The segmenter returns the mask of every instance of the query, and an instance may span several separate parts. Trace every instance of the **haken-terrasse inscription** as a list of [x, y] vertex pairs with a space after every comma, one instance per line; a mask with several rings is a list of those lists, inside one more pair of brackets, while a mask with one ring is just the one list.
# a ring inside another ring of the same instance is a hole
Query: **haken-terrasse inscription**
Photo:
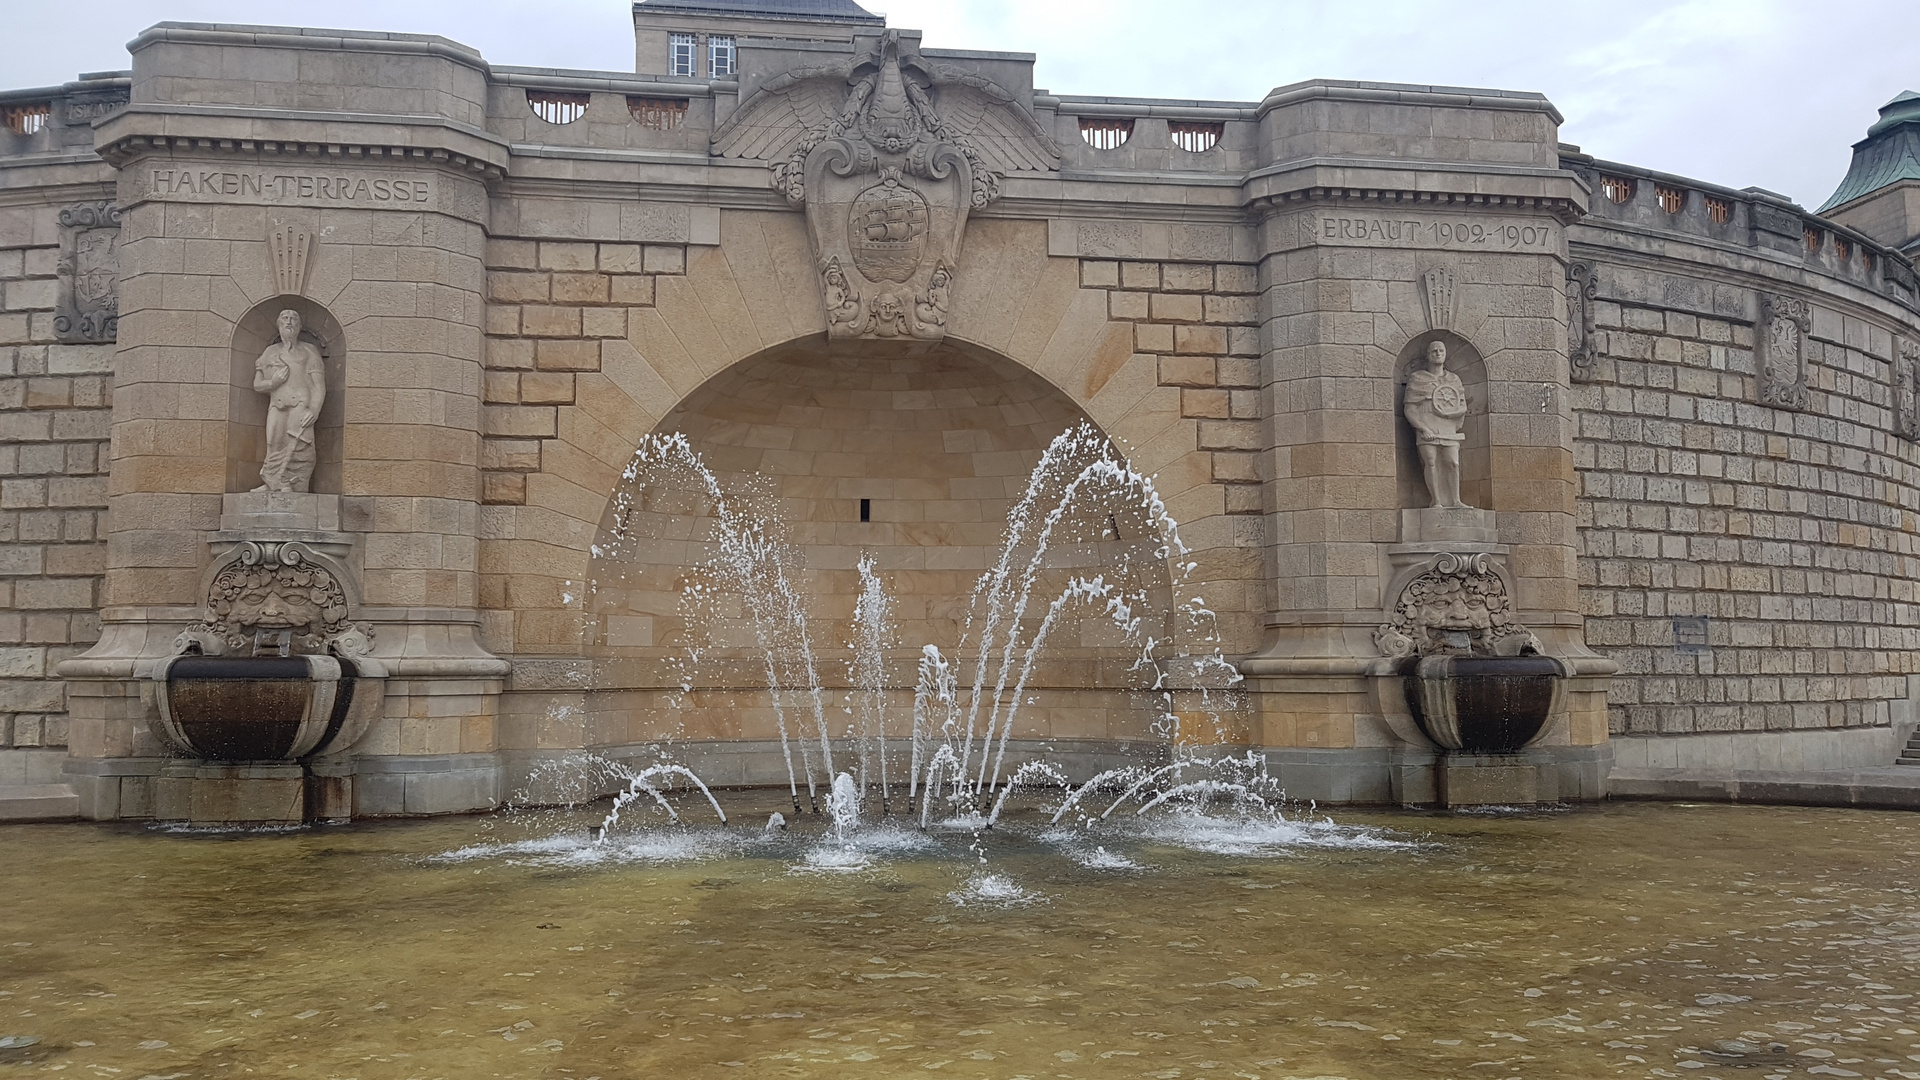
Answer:
[[286, 202], [305, 201], [419, 206], [427, 202], [432, 194], [430, 180], [412, 177], [382, 177], [295, 172], [291, 173], [159, 168], [151, 170], [151, 193], [157, 197], [243, 197]]

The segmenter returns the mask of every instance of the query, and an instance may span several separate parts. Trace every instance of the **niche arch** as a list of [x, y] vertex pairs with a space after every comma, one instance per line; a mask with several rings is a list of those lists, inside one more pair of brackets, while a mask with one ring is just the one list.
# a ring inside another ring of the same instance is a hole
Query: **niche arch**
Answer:
[[316, 428], [317, 461], [310, 491], [322, 493], [340, 494], [342, 479], [346, 338], [341, 326], [325, 306], [301, 295], [280, 295], [252, 306], [235, 325], [230, 357], [225, 491], [247, 492], [260, 485], [259, 472], [265, 457], [266, 396], [252, 389], [256, 360], [277, 337], [278, 312], [289, 308], [299, 313], [302, 324], [300, 339], [318, 348], [325, 362], [327, 394]]
[[1473, 507], [1494, 511], [1489, 428], [1489, 394], [1487, 372], [1482, 354], [1466, 339], [1451, 331], [1437, 330], [1416, 335], [1401, 350], [1394, 365], [1393, 412], [1395, 427], [1397, 505], [1402, 509], [1427, 507], [1430, 501], [1412, 427], [1406, 419], [1401, 405], [1408, 376], [1416, 367], [1423, 366], [1428, 345], [1437, 340], [1447, 347], [1447, 369], [1460, 378], [1468, 400], [1468, 413], [1463, 430], [1465, 437], [1460, 450], [1462, 501]]

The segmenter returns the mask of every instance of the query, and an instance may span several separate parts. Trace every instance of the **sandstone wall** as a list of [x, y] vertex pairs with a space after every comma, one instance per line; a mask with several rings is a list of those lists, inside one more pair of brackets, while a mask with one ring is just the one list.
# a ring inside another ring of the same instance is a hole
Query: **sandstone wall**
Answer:
[[54, 329], [59, 251], [54, 205], [0, 208], [0, 750], [63, 746], [67, 743], [66, 688], [53, 674], [53, 665], [88, 648], [99, 636], [98, 604], [105, 557], [107, 443], [112, 399], [112, 344], [57, 344]]
[[[1649, 210], [1655, 185], [1648, 176], [1624, 205], [1597, 198], [1594, 217], [1573, 231], [1573, 260], [1593, 273], [1590, 339], [1596, 355], [1589, 374], [1576, 373], [1580, 593], [1588, 645], [1622, 665], [1609, 694], [1609, 719], [1622, 765], [1685, 765], [1692, 753], [1747, 767], [1886, 763], [1907, 722], [1908, 676], [1920, 671], [1920, 546], [1914, 513], [1920, 505], [1920, 446], [1897, 428], [1914, 392], [1911, 353], [1900, 375], [1902, 343], [1919, 337], [1910, 294], [1862, 249], [1811, 220], [1769, 233], [1767, 214], [1729, 191], [1730, 221], [1714, 224], [1700, 216], [1706, 191], [1688, 190], [1677, 213]], [[1762, 302], [1772, 296], [1809, 300], [1805, 407], [1765, 400]], [[1681, 738], [1770, 732], [1765, 739]], [[1649, 239], [1649, 225], [1670, 234]]]

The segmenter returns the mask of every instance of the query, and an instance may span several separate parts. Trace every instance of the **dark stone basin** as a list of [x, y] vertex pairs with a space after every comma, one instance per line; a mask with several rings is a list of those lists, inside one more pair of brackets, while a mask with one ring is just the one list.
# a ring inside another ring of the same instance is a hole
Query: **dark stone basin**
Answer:
[[168, 739], [196, 757], [223, 762], [296, 761], [323, 750], [338, 736], [352, 705], [357, 672], [352, 661], [326, 656], [217, 657], [185, 655], [174, 658], [155, 674], [161, 685], [161, 729]]
[[1398, 666], [1410, 712], [1424, 734], [1442, 749], [1477, 754], [1515, 754], [1539, 737], [1552, 713], [1569, 670], [1561, 660], [1541, 655], [1508, 656], [1436, 656], [1404, 658]]

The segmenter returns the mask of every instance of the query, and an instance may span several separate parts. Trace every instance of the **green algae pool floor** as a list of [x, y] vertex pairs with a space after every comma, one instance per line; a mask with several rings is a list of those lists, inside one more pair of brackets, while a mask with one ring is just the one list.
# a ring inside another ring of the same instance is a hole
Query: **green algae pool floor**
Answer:
[[1336, 810], [1344, 829], [1277, 837], [1048, 835], [1036, 816], [987, 834], [884, 835], [854, 853], [822, 848], [814, 820], [764, 842], [748, 796], [731, 795], [741, 826], [657, 830], [596, 853], [576, 829], [532, 845], [499, 819], [436, 820], [269, 834], [186, 835], [126, 826], [48, 825], [0, 829], [0, 1035], [41, 1040], [0, 1054], [0, 1076], [48, 1073], [141, 1080], [266, 1076], [334, 1078], [925, 1077], [1347, 1077], [1920, 1077], [1920, 901], [1915, 892], [1920, 816], [1824, 809], [1626, 804], [1539, 814], [1440, 815]]

